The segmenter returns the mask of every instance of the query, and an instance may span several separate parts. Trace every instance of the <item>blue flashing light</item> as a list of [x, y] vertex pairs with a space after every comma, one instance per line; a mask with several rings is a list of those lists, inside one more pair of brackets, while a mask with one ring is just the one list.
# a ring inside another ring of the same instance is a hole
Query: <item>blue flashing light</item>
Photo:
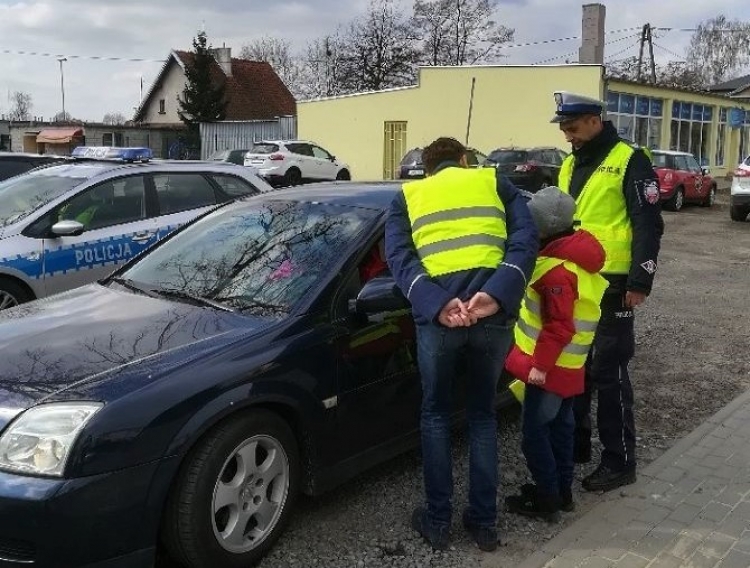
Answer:
[[142, 161], [148, 161], [153, 158], [153, 153], [150, 148], [142, 147], [120, 148], [122, 147], [102, 147], [80, 146], [74, 149], [71, 155], [75, 158], [80, 158], [106, 160], [119, 160], [127, 162]]

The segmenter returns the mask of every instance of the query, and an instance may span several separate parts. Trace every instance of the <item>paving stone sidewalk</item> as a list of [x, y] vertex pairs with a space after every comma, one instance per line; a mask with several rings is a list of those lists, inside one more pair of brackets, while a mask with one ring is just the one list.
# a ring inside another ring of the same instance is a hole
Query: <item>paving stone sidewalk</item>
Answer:
[[[601, 496], [603, 501], [551, 540], [540, 545], [540, 549], [520, 564], [518, 568], [676, 568], [750, 568], [750, 391], [741, 395], [640, 472], [637, 484]], [[492, 568], [492, 562], [488, 557], [482, 566]]]

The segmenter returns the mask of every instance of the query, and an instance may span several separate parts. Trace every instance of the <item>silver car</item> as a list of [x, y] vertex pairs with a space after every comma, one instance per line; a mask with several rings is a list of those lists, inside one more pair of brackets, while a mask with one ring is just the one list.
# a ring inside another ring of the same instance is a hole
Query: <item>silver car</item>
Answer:
[[77, 287], [104, 277], [117, 267], [187, 222], [219, 204], [237, 197], [272, 190], [270, 186], [250, 169], [228, 163], [210, 162], [150, 161], [150, 151], [99, 149], [75, 149], [74, 157], [61, 164], [46, 167], [0, 182], [0, 309]]

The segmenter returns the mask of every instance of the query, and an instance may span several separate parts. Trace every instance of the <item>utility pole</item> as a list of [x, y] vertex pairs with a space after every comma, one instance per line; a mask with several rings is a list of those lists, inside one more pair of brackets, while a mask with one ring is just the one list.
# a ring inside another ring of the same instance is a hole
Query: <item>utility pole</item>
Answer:
[[656, 84], [657, 81], [656, 76], [656, 71], [654, 55], [653, 49], [653, 45], [652, 30], [650, 24], [647, 24], [647, 40], [649, 48], [650, 63], [651, 73], [651, 80], [652, 84]]
[[643, 63], [644, 50], [646, 43], [648, 43], [649, 53], [649, 58], [650, 82], [656, 85], [656, 70], [653, 49], [652, 29], [649, 23], [646, 23], [642, 29], [641, 36], [639, 42], [640, 46], [639, 53], [637, 71], [637, 81], [641, 81], [642, 77]]
[[58, 57], [57, 59], [59, 63], [60, 67], [61, 88], [62, 102], [62, 113], [61, 117], [64, 121], [66, 116], [65, 111], [65, 97], [64, 82], [63, 63], [67, 61], [67, 57]]
[[646, 34], [649, 24], [645, 24], [642, 29], [642, 30], [639, 42], [639, 52], [637, 68], [637, 75], [636, 80], [640, 82], [642, 76], [643, 54], [644, 50], [644, 46], [646, 39]]

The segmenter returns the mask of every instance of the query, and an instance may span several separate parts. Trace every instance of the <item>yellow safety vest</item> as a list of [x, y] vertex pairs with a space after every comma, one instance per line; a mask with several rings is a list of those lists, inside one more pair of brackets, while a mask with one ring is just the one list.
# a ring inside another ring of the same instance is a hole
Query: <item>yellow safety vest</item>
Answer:
[[578, 282], [578, 297], [574, 304], [573, 317], [576, 331], [571, 342], [563, 350], [557, 360], [556, 366], [571, 369], [583, 369], [601, 314], [600, 303], [608, 284], [607, 280], [598, 273], [590, 273], [573, 262], [551, 257], [539, 257], [519, 313], [519, 318], [514, 331], [515, 343], [522, 352], [529, 356], [533, 356], [538, 338], [543, 326], [540, 295], [532, 288], [533, 284], [555, 267], [562, 265], [568, 270], [576, 275]]
[[[624, 142], [619, 142], [591, 176], [576, 200], [576, 218], [580, 223], [578, 228], [586, 230], [594, 235], [605, 250], [606, 258], [602, 274], [629, 274], [632, 258], [632, 225], [627, 212], [623, 187], [626, 170], [634, 149]], [[563, 162], [559, 175], [558, 185], [562, 191], [569, 193], [573, 170], [574, 157], [571, 153]]]
[[507, 236], [504, 205], [497, 193], [496, 173], [493, 168], [472, 169], [455, 167], [449, 167], [428, 178], [405, 183], [403, 187], [414, 243], [425, 270], [433, 277], [476, 268], [496, 268], [503, 261]]

